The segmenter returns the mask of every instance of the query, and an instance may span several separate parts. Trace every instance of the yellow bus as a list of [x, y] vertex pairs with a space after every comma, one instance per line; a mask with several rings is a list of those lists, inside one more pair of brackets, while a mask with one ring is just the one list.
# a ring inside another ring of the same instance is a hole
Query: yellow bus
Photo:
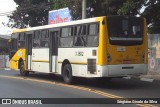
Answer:
[[139, 75], [147, 73], [148, 59], [148, 40], [146, 30], [146, 20], [140, 17], [126, 16], [101, 16], [103, 17], [98, 17], [80, 20], [75, 21], [43, 26], [29, 28], [23, 29], [18, 29], [13, 31], [11, 43], [10, 62], [10, 68], [12, 69], [19, 70], [21, 75], [26, 76], [31, 72], [36, 71], [36, 72], [49, 73], [60, 75], [62, 75], [65, 83], [71, 84], [74, 80], [75, 76], [76, 77], [97, 78], [98, 79], [104, 78], [121, 77], [132, 75]]

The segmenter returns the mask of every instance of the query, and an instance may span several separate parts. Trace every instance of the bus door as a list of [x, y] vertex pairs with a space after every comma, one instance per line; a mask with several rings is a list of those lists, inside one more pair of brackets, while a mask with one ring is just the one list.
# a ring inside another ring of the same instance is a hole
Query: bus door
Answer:
[[49, 59], [50, 65], [49, 63], [50, 68], [50, 72], [57, 72], [57, 63], [58, 49], [58, 42], [59, 30], [58, 29], [54, 30], [56, 29], [52, 30], [54, 31], [50, 30], [50, 40], [49, 55]]
[[32, 55], [32, 34], [30, 33], [31, 34], [26, 34], [26, 69], [31, 70], [32, 68], [31, 69]]

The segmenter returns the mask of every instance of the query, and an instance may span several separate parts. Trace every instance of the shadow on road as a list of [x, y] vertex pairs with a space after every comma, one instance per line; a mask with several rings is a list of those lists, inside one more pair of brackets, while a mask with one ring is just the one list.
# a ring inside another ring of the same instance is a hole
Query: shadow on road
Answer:
[[[139, 89], [143, 88], [147, 89], [150, 88], [150, 84], [146, 82], [142, 82], [139, 80], [131, 80], [120, 78], [113, 78], [110, 80], [105, 80], [105, 79], [102, 81], [98, 81], [97, 83], [96, 79], [82, 78], [75, 78], [74, 86], [75, 85], [81, 86], [85, 87], [106, 89], [117, 90], [117, 89], [120, 90], [131, 90], [136, 89], [140, 88]], [[44, 80], [51, 81], [60, 83], [64, 83], [63, 78], [60, 76], [59, 76], [52, 74], [36, 73], [32, 73], [26, 78], [30, 78]], [[22, 77], [21, 75], [17, 74], [16, 75], [16, 76], [21, 77]], [[152, 89], [154, 88], [152, 85]]]
[[[105, 79], [102, 81], [97, 82], [96, 79], [82, 78], [76, 78], [74, 85], [86, 87], [90, 88], [99, 89], [117, 90], [137, 90], [137, 89], [141, 90], [145, 89], [146, 90], [155, 90], [159, 89], [160, 91], [160, 84], [155, 83], [143, 82], [137, 79], [130, 79], [118, 78], [114, 78], [110, 80], [105, 80]], [[29, 73], [31, 74], [27, 77], [23, 77], [26, 78], [31, 78], [35, 79], [51, 81], [60, 83], [64, 83], [63, 80], [64, 79], [60, 76], [55, 75], [53, 74], [37, 73]], [[11, 70], [12, 71], [7, 71], [1, 70], [0, 75], [4, 75], [13, 76], [22, 77], [19, 73], [19, 72]]]

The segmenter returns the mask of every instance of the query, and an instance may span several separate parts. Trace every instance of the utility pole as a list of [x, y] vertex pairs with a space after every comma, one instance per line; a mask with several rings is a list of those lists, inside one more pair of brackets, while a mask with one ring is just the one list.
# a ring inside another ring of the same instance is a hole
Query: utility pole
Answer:
[[85, 19], [86, 17], [86, 0], [82, 0], [82, 19]]

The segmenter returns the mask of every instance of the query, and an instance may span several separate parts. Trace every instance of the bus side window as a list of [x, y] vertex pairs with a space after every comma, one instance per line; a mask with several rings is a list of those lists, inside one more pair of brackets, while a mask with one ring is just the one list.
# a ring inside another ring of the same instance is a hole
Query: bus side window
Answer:
[[86, 46], [87, 44], [86, 43], [87, 37], [86, 39], [87, 35], [86, 37], [87, 33], [86, 25], [79, 25], [81, 26], [76, 26], [75, 29], [75, 33], [73, 34], [76, 34], [74, 40], [74, 46]]
[[60, 47], [72, 47], [73, 45], [73, 27], [65, 27], [61, 29], [61, 35], [59, 41], [60, 41], [59, 44]]
[[25, 46], [25, 33], [19, 33], [18, 40], [18, 48], [24, 48]]
[[16, 38], [13, 38], [11, 42], [11, 43], [10, 47], [11, 51], [17, 51], [17, 43], [18, 43]]
[[34, 33], [33, 44], [33, 48], [40, 48], [40, 40], [41, 42], [40, 38], [41, 40], [40, 35], [40, 31], [35, 31]]
[[47, 30], [42, 30], [41, 33], [41, 47], [46, 48], [50, 47], [49, 46], [49, 35]]
[[92, 23], [94, 24], [89, 24], [88, 27], [88, 40], [87, 38], [88, 41], [87, 42], [88, 46], [98, 46], [98, 42], [99, 38], [98, 40], [99, 30], [99, 25], [96, 23]]

